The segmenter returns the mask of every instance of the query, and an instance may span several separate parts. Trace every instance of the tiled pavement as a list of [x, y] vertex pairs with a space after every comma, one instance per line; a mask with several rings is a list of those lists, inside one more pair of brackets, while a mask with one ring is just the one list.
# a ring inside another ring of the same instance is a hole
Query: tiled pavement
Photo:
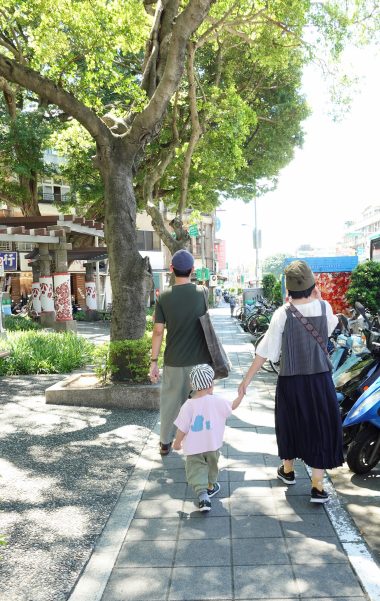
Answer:
[[[192, 490], [186, 483], [183, 456], [174, 452], [162, 459], [157, 452], [158, 437], [156, 428], [142, 454], [140, 469], [134, 484], [130, 480], [130, 496], [113, 527], [103, 550], [93, 556], [96, 568], [90, 566], [69, 601], [200, 601], [212, 599], [217, 601], [267, 599], [303, 599], [311, 601], [357, 601], [367, 598], [337, 537], [324, 507], [309, 504], [310, 480], [302, 461], [296, 464], [297, 485], [287, 487], [275, 477], [279, 462], [275, 440], [273, 417], [275, 376], [263, 373], [258, 375], [239, 409], [228, 419], [220, 473], [221, 491], [212, 501], [212, 511], [205, 515], [198, 512]], [[251, 362], [253, 348], [248, 337], [224, 309], [215, 311], [214, 322], [233, 364], [232, 377], [217, 384], [216, 391], [221, 391], [233, 399], [242, 376]], [[88, 593], [103, 568], [103, 584]], [[110, 568], [106, 571], [107, 557]]]

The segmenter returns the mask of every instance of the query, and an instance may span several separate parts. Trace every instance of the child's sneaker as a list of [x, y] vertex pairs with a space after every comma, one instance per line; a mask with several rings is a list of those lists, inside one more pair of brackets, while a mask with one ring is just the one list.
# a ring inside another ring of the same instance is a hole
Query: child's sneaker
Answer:
[[277, 477], [285, 483], [291, 485], [296, 484], [295, 475], [294, 471], [289, 472], [285, 473], [283, 464], [277, 470]]
[[310, 502], [315, 503], [325, 503], [329, 501], [329, 496], [327, 492], [323, 490], [321, 491], [320, 491], [316, 488], [314, 486], [311, 490], [311, 495]]
[[217, 494], [220, 491], [221, 487], [219, 483], [217, 482], [216, 482], [211, 489], [207, 489], [207, 493], [210, 498]]
[[209, 512], [211, 509], [211, 502], [208, 500], [203, 500], [199, 501], [199, 511], [202, 512]]

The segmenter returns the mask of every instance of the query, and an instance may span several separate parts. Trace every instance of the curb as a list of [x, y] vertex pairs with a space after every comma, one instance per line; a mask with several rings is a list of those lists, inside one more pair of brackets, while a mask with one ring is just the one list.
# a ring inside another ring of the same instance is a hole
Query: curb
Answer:
[[[330, 497], [330, 501], [324, 505], [325, 509], [338, 538], [361, 585], [368, 597], [369, 601], [380, 601], [380, 568], [368, 547], [364, 541], [355, 523], [347, 511], [342, 504], [334, 487], [329, 477], [325, 482], [325, 487]], [[311, 469], [305, 465], [305, 466], [311, 478]]]

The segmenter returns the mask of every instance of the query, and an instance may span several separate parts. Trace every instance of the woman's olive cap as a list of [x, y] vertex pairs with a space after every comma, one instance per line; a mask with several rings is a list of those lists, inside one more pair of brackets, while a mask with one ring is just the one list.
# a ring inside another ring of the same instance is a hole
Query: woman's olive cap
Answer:
[[312, 287], [315, 283], [315, 279], [313, 273], [308, 265], [305, 261], [296, 260], [291, 263], [285, 268], [285, 285], [287, 290], [294, 291], [303, 291], [308, 289]]

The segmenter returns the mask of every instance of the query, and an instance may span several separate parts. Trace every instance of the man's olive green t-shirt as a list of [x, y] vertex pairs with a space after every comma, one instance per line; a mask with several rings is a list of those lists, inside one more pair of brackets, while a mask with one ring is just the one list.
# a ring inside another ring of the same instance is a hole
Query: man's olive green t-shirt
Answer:
[[211, 359], [206, 343], [202, 327], [198, 318], [206, 313], [206, 307], [204, 289], [191, 283], [175, 285], [162, 292], [156, 304], [155, 313], [155, 323], [164, 323], [167, 329], [166, 342], [166, 347], [164, 355], [164, 364], [169, 366], [182, 367], [204, 363], [210, 363]]

